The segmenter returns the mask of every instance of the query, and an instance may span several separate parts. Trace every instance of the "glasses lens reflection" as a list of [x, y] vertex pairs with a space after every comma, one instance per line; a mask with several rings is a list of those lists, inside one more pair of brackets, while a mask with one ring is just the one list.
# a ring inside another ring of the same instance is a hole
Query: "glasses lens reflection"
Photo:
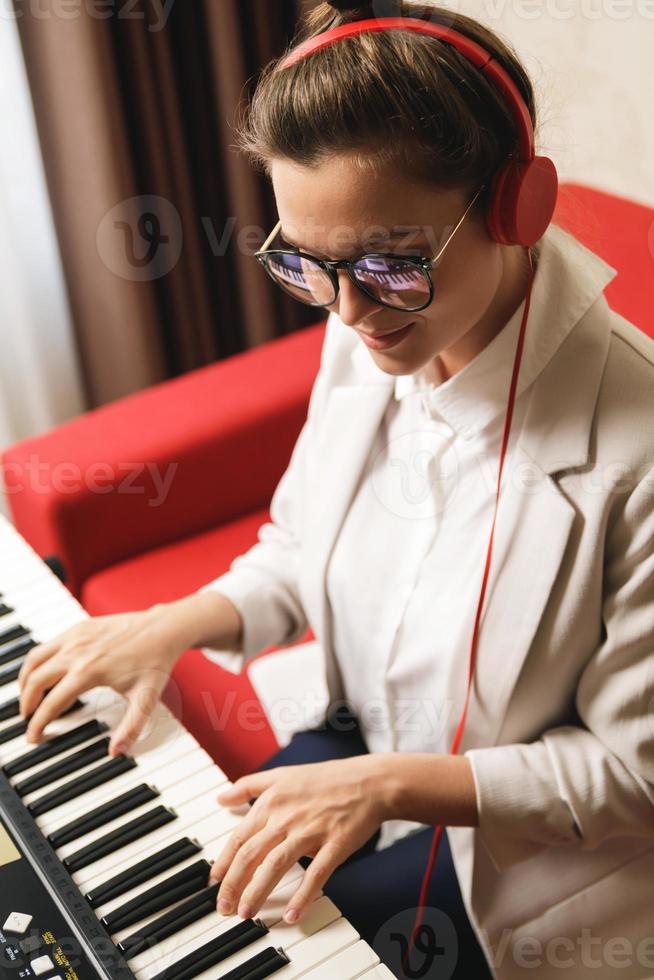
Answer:
[[[426, 306], [430, 296], [430, 284], [425, 271], [410, 261], [371, 255], [354, 262], [352, 269], [355, 280], [370, 297], [390, 307], [405, 310], [412, 310]], [[332, 279], [325, 269], [315, 260], [292, 252], [278, 252], [269, 255], [267, 266], [269, 272], [281, 287], [299, 301], [312, 305], [330, 306], [336, 300], [336, 293]]]
[[430, 287], [424, 271], [419, 267], [405, 260], [397, 260], [380, 257], [371, 256], [362, 259], [355, 263], [353, 271], [357, 280], [380, 301], [401, 309], [411, 309], [425, 304], [429, 300]]
[[322, 305], [329, 305], [335, 301], [335, 292], [333, 283], [327, 272], [315, 261], [293, 253], [278, 253], [270, 256], [268, 260], [268, 269], [283, 288], [300, 301], [311, 304]]

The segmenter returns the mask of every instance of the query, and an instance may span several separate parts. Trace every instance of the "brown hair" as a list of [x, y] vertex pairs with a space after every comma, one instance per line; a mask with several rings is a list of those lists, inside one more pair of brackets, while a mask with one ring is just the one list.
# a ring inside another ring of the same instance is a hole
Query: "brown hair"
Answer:
[[[410, 180], [424, 181], [444, 188], [459, 187], [473, 193], [486, 181], [475, 210], [483, 211], [489, 202], [489, 178], [517, 148], [515, 125], [502, 95], [471, 62], [450, 45], [424, 35], [395, 31], [364, 34], [340, 41], [275, 74], [278, 58], [263, 69], [253, 96], [236, 128], [238, 150], [245, 153], [258, 171], [270, 176], [270, 160], [281, 157], [312, 168], [335, 154], [350, 153], [355, 164], [373, 171], [394, 165]], [[536, 111], [531, 81], [514, 52], [501, 38], [475, 20], [425, 0], [372, 0], [357, 7], [321, 2], [303, 18], [288, 51], [306, 39], [338, 25], [377, 15], [403, 15], [445, 25], [470, 37], [488, 51], [512, 78], [527, 106], [536, 130]]]

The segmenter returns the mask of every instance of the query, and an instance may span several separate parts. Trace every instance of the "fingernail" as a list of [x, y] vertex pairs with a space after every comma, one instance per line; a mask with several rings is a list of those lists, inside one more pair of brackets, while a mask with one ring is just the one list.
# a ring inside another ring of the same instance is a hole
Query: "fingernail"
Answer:
[[113, 756], [119, 755], [124, 753], [125, 749], [125, 743], [119, 742], [112, 746], [111, 752]]
[[284, 920], [290, 924], [294, 923], [298, 920], [299, 916], [299, 910], [291, 908], [287, 910], [284, 915]]
[[217, 906], [218, 910], [221, 914], [229, 914], [231, 910], [231, 906], [228, 900], [220, 899]]
[[251, 907], [245, 904], [241, 904], [238, 909], [238, 915], [242, 918], [246, 919], [252, 917], [252, 911]]

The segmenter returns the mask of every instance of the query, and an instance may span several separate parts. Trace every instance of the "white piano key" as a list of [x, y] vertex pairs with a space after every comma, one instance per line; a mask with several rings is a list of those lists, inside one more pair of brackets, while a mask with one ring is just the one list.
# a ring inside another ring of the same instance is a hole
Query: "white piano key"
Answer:
[[[243, 920], [236, 914], [224, 916], [216, 911], [164, 940], [130, 960], [129, 967], [139, 980], [148, 980], [182, 959], [194, 950], [226, 932]], [[296, 865], [283, 877], [266, 901], [255, 918], [259, 919], [270, 929], [282, 920], [283, 913], [298, 884], [303, 870], [300, 865]], [[125, 935], [111, 937], [118, 942], [136, 930], [125, 930]]]
[[143, 783], [153, 786], [159, 791], [160, 797], [164, 800], [170, 787], [182, 781], [185, 775], [208, 769], [203, 758], [199, 757], [189, 761], [189, 767], [186, 771], [183, 759], [177, 759], [168, 765], [152, 771], [142, 772], [138, 766], [84, 794], [85, 805], [79, 808], [80, 799], [70, 802], [75, 804], [74, 809], [67, 810], [65, 805], [50, 811], [37, 818], [36, 822], [46, 836], [88, 812], [123, 795]]
[[[227, 835], [223, 833], [210, 841], [197, 853], [165, 871], [158, 874], [118, 897], [98, 907], [95, 911], [98, 918], [103, 918], [116, 910], [172, 876], [201, 860], [206, 860], [210, 865], [216, 859], [223, 845], [223, 838]], [[296, 863], [278, 883], [277, 889], [285, 883], [298, 880], [303, 872], [302, 867]]]
[[[18, 783], [52, 767], [78, 752], [88, 748], [93, 744], [107, 738], [109, 733], [105, 731], [91, 735], [83, 742], [71, 748], [66, 749], [55, 756], [31, 766], [27, 769], [10, 778], [10, 782], [14, 786]], [[2, 759], [3, 766], [28, 752], [37, 746], [26, 743], [27, 749], [14, 754], [12, 758]], [[82, 767], [67, 776], [64, 780], [73, 777], [82, 772]], [[56, 784], [53, 782], [37, 792], [44, 792]], [[92, 764], [97, 764], [97, 760]]]
[[[20, 691], [18, 681], [16, 680], [7, 685], [0, 687], [0, 705], [19, 697]], [[18, 716], [13, 720], [19, 720]]]
[[[270, 929], [269, 933], [246, 948], [230, 956], [215, 967], [198, 975], [194, 980], [218, 980], [222, 976], [268, 947], [281, 948], [290, 956], [291, 964], [283, 968], [289, 978], [296, 976], [288, 967], [292, 967], [293, 951], [297, 945], [311, 938], [315, 941], [316, 934], [341, 917], [336, 906], [324, 895], [315, 901], [298, 923], [291, 925], [281, 921]], [[324, 956], [326, 951], [322, 948], [319, 955]], [[282, 976], [281, 970], [275, 976]], [[138, 980], [142, 978], [137, 974]]]
[[[46, 836], [87, 812], [119, 796], [143, 782], [153, 784], [162, 795], [171, 787], [186, 777], [200, 771], [212, 768], [210, 757], [198, 747], [190, 753], [186, 752], [184, 743], [175, 742], [176, 749], [167, 760], [161, 754], [157, 760], [157, 765], [151, 768], [137, 764], [135, 768], [91, 791], [83, 794], [79, 799], [52, 810], [37, 819], [37, 823]], [[218, 768], [214, 766], [224, 783], [228, 780]]]
[[[58, 788], [72, 779], [85, 774], [109, 761], [109, 756], [103, 759], [82, 768], [75, 774], [58, 779], [43, 789], [37, 790], [23, 797], [23, 803], [27, 805], [44, 794]], [[197, 745], [192, 736], [185, 733], [177, 738], [170, 748], [172, 758], [182, 758], [185, 751], [192, 753]], [[49, 819], [56, 820], [57, 825], [68, 822], [71, 817], [72, 809], [66, 809], [74, 801], [69, 801], [48, 811]], [[155, 771], [155, 766], [148, 764], [148, 756], [141, 757], [135, 753], [134, 758], [137, 764], [130, 772], [135, 773], [140, 773], [141, 781], [148, 780], [147, 773]], [[76, 803], [82, 805], [82, 813], [91, 808], [91, 792], [81, 794], [77, 799]], [[112, 798], [116, 786], [120, 777], [115, 777], [102, 785], [108, 790], [109, 798]], [[160, 751], [152, 756], [153, 762], [160, 762], [167, 757]], [[172, 755], [173, 749], [178, 755]], [[39, 827], [45, 826], [39, 823]]]
[[[140, 861], [152, 856], [162, 848], [185, 836], [189, 837], [198, 843], [201, 848], [205, 848], [222, 838], [233, 829], [248, 811], [250, 806], [244, 805], [239, 808], [222, 809], [221, 814], [226, 813], [230, 815], [230, 819], [222, 819], [217, 824], [214, 813], [194, 825], [190, 831], [176, 833], [174, 827], [171, 831], [171, 836], [164, 841], [158, 839], [151, 845], [143, 849], [135, 855], [131, 854], [116, 856], [116, 862], [110, 869], [104, 869], [91, 880], [83, 883], [82, 892], [87, 893], [102, 885], [109, 879], [128, 870]], [[217, 848], [213, 858], [218, 856], [219, 852]], [[162, 828], [163, 832], [168, 828]]]
[[[80, 726], [96, 717], [91, 708], [85, 707], [68, 715], [62, 716], [51, 723], [46, 732], [43, 741], [38, 744], [43, 744]], [[19, 740], [0, 746], [0, 764], [3, 766], [26, 753], [38, 747], [36, 743], [29, 743], [24, 736]], [[13, 721], [22, 720], [17, 717]]]
[[126, 814], [120, 816], [72, 842], [57, 849], [57, 854], [62, 860], [84, 847], [101, 840], [114, 830], [147, 813], [155, 807], [163, 805], [176, 811], [180, 820], [191, 804], [197, 806], [198, 817], [207, 806], [207, 812], [211, 812], [211, 808], [217, 808], [216, 797], [219, 786], [223, 784], [209, 768], [178, 783], [165, 794], [138, 807]]
[[[217, 911], [214, 916], [207, 916], [178, 933], [177, 937], [171, 936], [128, 961], [130, 968], [138, 980], [148, 980], [177, 963], [190, 953], [226, 932], [244, 920], [237, 914], [224, 916]], [[297, 887], [297, 879], [289, 880], [286, 874], [264, 904], [255, 918], [260, 920], [271, 930], [277, 927], [288, 929], [294, 928], [282, 921], [282, 916], [290, 898]], [[253, 950], [252, 955], [258, 950], [257, 943], [263, 941], [263, 949], [273, 941], [265, 942], [270, 938], [269, 934], [247, 948]], [[223, 964], [219, 963], [213, 970], [215, 976], [228, 969], [221, 970]], [[312, 910], [322, 896], [312, 904]]]
[[[373, 967], [379, 964], [379, 957], [366, 942], [359, 940], [352, 945], [348, 945], [335, 955], [330, 957], [319, 966], [309, 969], [303, 976], [308, 980], [353, 980], [360, 977]], [[300, 944], [293, 952], [293, 960], [295, 965], [299, 951], [304, 944]], [[286, 976], [285, 970], [280, 970], [278, 975], [281, 980]], [[346, 923], [345, 918], [337, 921]]]
[[386, 965], [380, 964], [374, 967], [370, 970], [361, 975], [361, 980], [396, 980], [395, 976]]
[[101, 919], [153, 888], [163, 883], [168, 879], [203, 859], [211, 863], [215, 855], [211, 847], [207, 847], [171, 868], [167, 869], [103, 905], [98, 907], [94, 910], [97, 917]]
[[[324, 978], [343, 980], [357, 975], [334, 967], [340, 955], [349, 953], [359, 939], [359, 935], [347, 920], [342, 917], [332, 922], [308, 938], [298, 943], [287, 951], [291, 962], [274, 974], [281, 980], [293, 980], [300, 977], [314, 977], [316, 972]], [[373, 959], [368, 958], [368, 966], [378, 960], [372, 950], [368, 947]]]
[[[205, 812], [190, 813], [186, 809], [182, 815], [180, 807], [179, 819], [161, 828], [153, 834], [148, 836], [147, 842], [136, 842], [122, 849], [115, 854], [75, 873], [72, 877], [83, 892], [91, 891], [96, 881], [100, 883], [121, 871], [123, 865], [128, 866], [144, 859], [166, 845], [181, 837], [188, 836], [204, 844], [203, 838], [210, 839], [237, 826], [243, 814], [223, 808], [217, 808], [215, 801], [208, 801], [202, 808]], [[209, 802], [217, 809], [213, 813]], [[196, 801], [192, 807], [199, 807]]]
[[[29, 806], [35, 801], [48, 794], [62, 787], [70, 781], [86, 775], [93, 770], [109, 761], [109, 756], [107, 755], [102, 758], [83, 766], [74, 772], [56, 780], [50, 783], [46, 786], [27, 794], [21, 798], [24, 806]], [[14, 784], [20, 781], [20, 777], [15, 777]]]

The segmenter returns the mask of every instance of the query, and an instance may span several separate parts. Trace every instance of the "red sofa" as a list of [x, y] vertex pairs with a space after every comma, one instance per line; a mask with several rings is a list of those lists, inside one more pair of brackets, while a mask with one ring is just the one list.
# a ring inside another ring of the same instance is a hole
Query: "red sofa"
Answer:
[[[43, 557], [56, 555], [63, 565], [68, 587], [92, 615], [142, 608], [188, 594], [227, 569], [233, 557], [251, 547], [260, 524], [269, 518], [268, 505], [304, 419], [311, 387], [318, 367], [325, 319], [309, 328], [96, 409], [41, 436], [22, 441], [3, 452], [1, 460], [11, 513], [17, 529]], [[167, 703], [233, 779], [252, 768], [275, 750], [277, 742], [247, 676], [227, 673], [193, 649], [180, 659], [166, 694]], [[555, 220], [620, 271], [605, 292], [610, 305], [654, 337], [654, 315], [651, 288], [654, 254], [654, 211], [630, 201], [576, 184], [561, 185]]]

